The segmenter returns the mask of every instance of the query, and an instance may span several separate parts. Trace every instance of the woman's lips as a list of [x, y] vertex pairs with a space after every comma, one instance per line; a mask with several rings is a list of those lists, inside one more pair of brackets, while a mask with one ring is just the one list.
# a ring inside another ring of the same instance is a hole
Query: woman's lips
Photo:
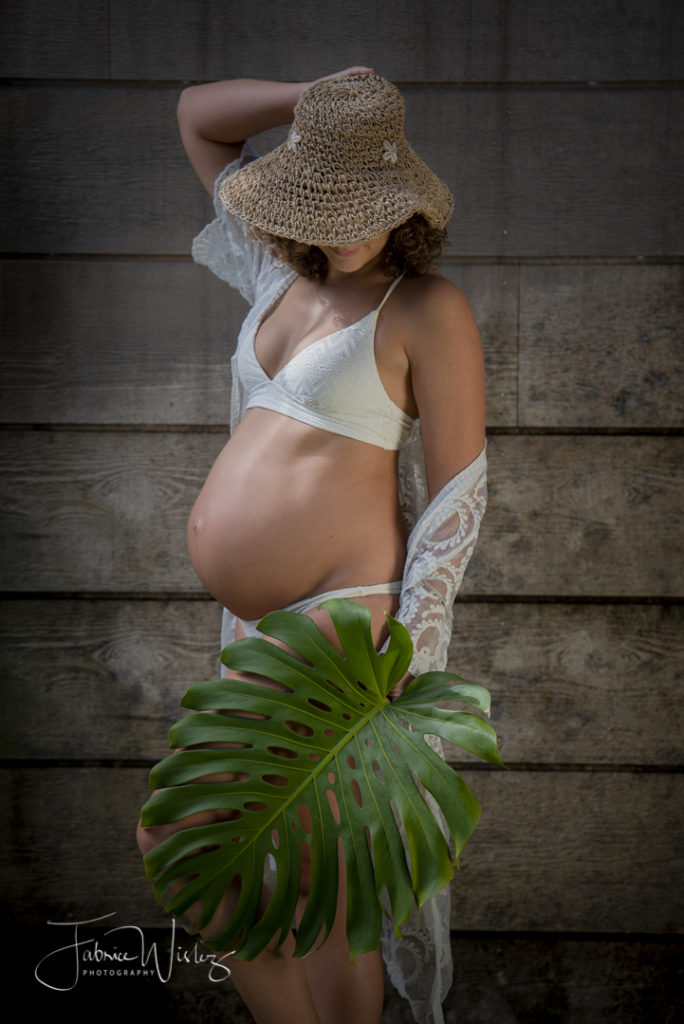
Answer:
[[344, 258], [349, 257], [355, 255], [359, 251], [360, 247], [356, 247], [348, 249], [343, 249], [333, 248], [333, 251], [336, 256]]

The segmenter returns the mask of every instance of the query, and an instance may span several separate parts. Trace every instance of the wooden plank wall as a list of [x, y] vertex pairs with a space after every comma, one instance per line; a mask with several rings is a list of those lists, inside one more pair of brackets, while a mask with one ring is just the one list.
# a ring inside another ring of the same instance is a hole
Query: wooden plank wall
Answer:
[[[488, 366], [490, 507], [457, 610], [451, 667], [491, 689], [507, 772], [463, 766], [485, 810], [453, 886], [456, 981], [446, 1007], [448, 1022], [674, 1020], [682, 922], [681, 504], [682, 412], [682, 99], [683, 7], [674, 0], [587, 0], [375, 1], [254, 1], [25, 0], [5, 4], [0, 16], [4, 85], [2, 304], [3, 477], [4, 882], [18, 953], [17, 992], [52, 1014], [59, 1005], [76, 1020], [146, 1013], [164, 1021], [249, 1020], [228, 984], [211, 986], [200, 967], [179, 967], [166, 987], [155, 979], [91, 980], [58, 995], [32, 978], [37, 958], [60, 945], [47, 921], [83, 921], [104, 915], [169, 936], [142, 879], [133, 832], [149, 765], [159, 758], [184, 685], [216, 671], [218, 611], [203, 594], [185, 555], [184, 521], [225, 434], [229, 353], [245, 308], [239, 298], [188, 260], [188, 243], [211, 212], [177, 144], [174, 109], [182, 83], [231, 76], [302, 78], [365, 62], [400, 84], [407, 100], [409, 138], [455, 191], [456, 211], [442, 270], [469, 295], [482, 328]], [[408, 1020], [406, 1007], [388, 991], [385, 1024]]]

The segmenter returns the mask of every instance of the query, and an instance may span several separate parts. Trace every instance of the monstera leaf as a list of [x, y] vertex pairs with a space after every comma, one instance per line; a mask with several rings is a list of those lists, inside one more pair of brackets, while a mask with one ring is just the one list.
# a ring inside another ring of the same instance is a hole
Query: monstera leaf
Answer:
[[[454, 875], [449, 846], [429, 805], [440, 807], [457, 857], [477, 823], [480, 807], [467, 786], [424, 739], [428, 734], [440, 736], [492, 763], [500, 764], [493, 728], [475, 713], [435, 707], [438, 701], [459, 701], [487, 711], [489, 693], [443, 671], [419, 675], [394, 702], [386, 696], [408, 669], [413, 649], [405, 626], [388, 616], [390, 638], [384, 654], [374, 650], [368, 609], [353, 602], [333, 598], [322, 605], [332, 618], [343, 653], [336, 651], [308, 616], [282, 611], [266, 615], [259, 630], [287, 645], [295, 655], [262, 638], [243, 639], [226, 647], [221, 658], [227, 666], [278, 682], [278, 690], [241, 679], [207, 681], [191, 687], [181, 704], [197, 711], [171, 728], [170, 744], [181, 748], [153, 768], [149, 786], [160, 789], [144, 806], [141, 819], [146, 827], [180, 821], [200, 812], [221, 812], [214, 823], [181, 828], [146, 855], [146, 871], [159, 901], [176, 917], [201, 906], [197, 931], [207, 927], [230, 885], [237, 892], [235, 906], [225, 927], [206, 944], [211, 948], [236, 950], [239, 958], [252, 959], [278, 934], [282, 942], [293, 924], [299, 893], [302, 846], [309, 846], [311, 866], [310, 890], [296, 934], [296, 955], [303, 955], [326, 938], [335, 917], [338, 886], [338, 839], [342, 842], [347, 885], [347, 931], [352, 958], [378, 946], [383, 912], [390, 913], [397, 933], [415, 909], [442, 889]], [[264, 871], [275, 862], [275, 881], [267, 906], [261, 908]]]

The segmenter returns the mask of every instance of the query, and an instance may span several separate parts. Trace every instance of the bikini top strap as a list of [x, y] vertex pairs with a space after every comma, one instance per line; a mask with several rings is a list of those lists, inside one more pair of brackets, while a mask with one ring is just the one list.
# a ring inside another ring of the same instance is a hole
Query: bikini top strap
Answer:
[[404, 273], [403, 273], [392, 282], [385, 295], [377, 308], [376, 313], [379, 313], [394, 289], [404, 277]]

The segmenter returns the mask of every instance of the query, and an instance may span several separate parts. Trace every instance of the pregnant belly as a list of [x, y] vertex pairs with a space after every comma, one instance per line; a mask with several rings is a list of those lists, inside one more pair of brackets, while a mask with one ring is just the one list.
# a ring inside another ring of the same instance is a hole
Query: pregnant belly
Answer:
[[340, 587], [386, 582], [401, 578], [405, 553], [405, 537], [397, 502], [395, 453], [324, 432], [266, 410], [250, 409], [215, 463], [194, 506], [188, 526], [188, 546], [193, 565], [204, 587], [222, 604], [243, 619], [256, 619], [271, 610], [311, 595]]

